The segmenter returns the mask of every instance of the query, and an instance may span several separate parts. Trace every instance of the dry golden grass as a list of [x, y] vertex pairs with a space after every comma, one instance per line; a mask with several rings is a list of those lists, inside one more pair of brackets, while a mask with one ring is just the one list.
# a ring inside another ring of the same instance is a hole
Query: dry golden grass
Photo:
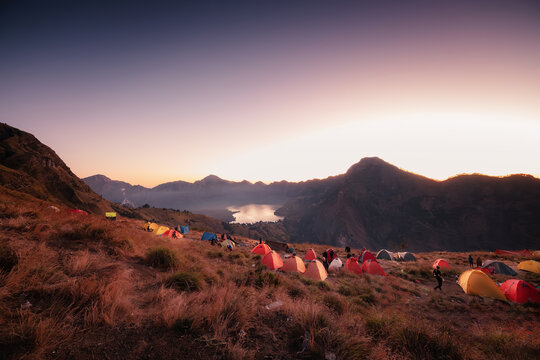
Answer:
[[[455, 283], [455, 275], [467, 269], [466, 254], [442, 253], [418, 254], [418, 263], [380, 262], [389, 277], [355, 275], [345, 271], [332, 273], [324, 283], [309, 280], [301, 275], [269, 271], [260, 265], [260, 257], [250, 254], [250, 247], [239, 246], [232, 252], [199, 240], [198, 231], [178, 240], [163, 238], [141, 231], [139, 221], [121, 219], [112, 223], [95, 216], [76, 216], [48, 211], [45, 204], [38, 205], [4, 200], [0, 205], [0, 245], [11, 249], [18, 260], [8, 271], [0, 272], [0, 352], [3, 358], [171, 358], [258, 359], [323, 358], [334, 355], [339, 359], [470, 359], [486, 356], [503, 359], [533, 358], [540, 356], [539, 309], [465, 295]], [[446, 259], [454, 269], [446, 274], [442, 293], [433, 292], [432, 261], [440, 257]], [[147, 255], [158, 247], [175, 256], [174, 266], [152, 267]], [[300, 256], [311, 246], [320, 254], [327, 247], [323, 245], [300, 244], [294, 247]], [[264, 306], [277, 301], [281, 304], [271, 311]], [[485, 259], [489, 253], [473, 253]], [[334, 247], [342, 256], [345, 250]]]

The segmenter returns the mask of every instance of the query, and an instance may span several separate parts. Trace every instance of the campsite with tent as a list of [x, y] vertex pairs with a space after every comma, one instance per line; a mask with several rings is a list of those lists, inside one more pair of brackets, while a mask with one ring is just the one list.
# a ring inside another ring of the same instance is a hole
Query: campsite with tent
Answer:
[[11, 1], [0, 3], [0, 360], [540, 360], [540, 0], [364, 1], [337, 0], [165, 1]]
[[[171, 357], [191, 349], [195, 358], [263, 358], [266, 353], [276, 359], [301, 358], [419, 358], [432, 358], [467, 359], [482, 354], [497, 358], [531, 359], [540, 354], [539, 325], [539, 306], [540, 258], [519, 253], [474, 252], [472, 256], [484, 259], [482, 268], [469, 269], [466, 253], [435, 252], [431, 253], [394, 252], [383, 249], [350, 249], [314, 244], [268, 244], [263, 240], [190, 228], [186, 225], [169, 226], [121, 217], [112, 222], [104, 216], [36, 207], [34, 203], [7, 203], [1, 210], [13, 214], [2, 220], [3, 235], [11, 238], [10, 248], [2, 247], [3, 289], [13, 295], [3, 300], [0, 305], [9, 306], [6, 301], [19, 303], [19, 315], [5, 311], [0, 317], [5, 325], [25, 316], [19, 333], [4, 333], [0, 348], [12, 356], [26, 354], [42, 357], [48, 354], [71, 354], [81, 359], [90, 353], [97, 357], [122, 358], [125, 352], [137, 357], [153, 352], [155, 357]], [[144, 333], [148, 343], [164, 342], [160, 348], [134, 347], [129, 343], [134, 333], [121, 330], [126, 326]], [[443, 275], [443, 292], [434, 292], [435, 282], [432, 271], [438, 265]], [[14, 250], [14, 265], [8, 265], [7, 257]], [[36, 276], [35, 262], [46, 272]], [[70, 312], [71, 320], [62, 320], [65, 312]], [[80, 333], [79, 323], [90, 329]], [[41, 324], [47, 324], [47, 330], [39, 331]], [[22, 345], [21, 338], [33, 345]], [[28, 210], [38, 215], [29, 217]]]

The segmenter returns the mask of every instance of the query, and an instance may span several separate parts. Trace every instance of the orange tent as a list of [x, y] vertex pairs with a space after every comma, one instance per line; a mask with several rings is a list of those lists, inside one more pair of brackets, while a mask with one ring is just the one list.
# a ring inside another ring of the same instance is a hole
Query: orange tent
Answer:
[[345, 266], [347, 270], [353, 272], [357, 274], [361, 274], [362, 272], [362, 270], [360, 266], [357, 261], [357, 258], [351, 257], [347, 259], [346, 264]]
[[327, 277], [328, 275], [322, 263], [318, 260], [314, 260], [308, 264], [307, 270], [304, 274], [305, 276], [314, 280], [324, 281]]
[[449, 271], [450, 267], [449, 264], [443, 259], [438, 259], [433, 263], [432, 268], [433, 268], [435, 269], [438, 265], [440, 268], [441, 269], [448, 269]]
[[269, 268], [273, 270], [280, 268], [284, 265], [282, 259], [280, 255], [274, 251], [272, 251], [267, 254], [266, 254], [262, 260], [262, 263], [268, 267]]
[[264, 244], [258, 244], [258, 245], [254, 247], [251, 251], [251, 253], [255, 254], [266, 255], [271, 251], [270, 247], [268, 245]]
[[281, 270], [287, 272], [293, 272], [304, 273], [306, 270], [305, 266], [301, 258], [300, 258], [296, 256], [292, 256], [285, 261]]
[[375, 261], [371, 260], [367, 260], [366, 262], [365, 260], [362, 266], [362, 270], [364, 273], [368, 273], [370, 274], [386, 276], [385, 272], [384, 271], [380, 265]]
[[306, 253], [304, 258], [306, 259], [304, 260], [314, 260], [318, 257], [317, 256], [314, 250], [310, 248]]

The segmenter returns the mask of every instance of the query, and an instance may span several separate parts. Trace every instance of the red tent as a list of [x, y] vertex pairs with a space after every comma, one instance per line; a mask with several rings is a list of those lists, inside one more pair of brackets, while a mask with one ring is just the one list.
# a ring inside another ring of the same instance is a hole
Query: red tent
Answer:
[[474, 270], [480, 270], [486, 274], [489, 275], [491, 275], [491, 272], [486, 268], [479, 267], [475, 267]]
[[443, 259], [436, 259], [432, 266], [435, 269], [438, 265], [440, 268], [441, 269], [445, 269], [449, 270], [450, 268], [449, 264]]
[[314, 260], [318, 257], [317, 256], [314, 250], [310, 248], [311, 249], [308, 249], [305, 255], [304, 259], [307, 260]]
[[353, 272], [357, 274], [361, 274], [362, 272], [362, 270], [360, 266], [357, 261], [357, 258], [353, 257], [351, 257], [347, 259], [346, 264], [345, 266], [347, 270]]
[[512, 301], [518, 303], [523, 304], [527, 302], [540, 303], [540, 291], [522, 280], [514, 279], [510, 279], [501, 284], [500, 288], [507, 298]]
[[182, 238], [183, 236], [182, 234], [177, 231], [173, 229], [170, 229], [161, 234], [161, 236], [175, 238]]
[[70, 210], [66, 210], [71, 214], [86, 215], [87, 215], [89, 214], [85, 211], [78, 209], [68, 209]]
[[251, 251], [251, 253], [255, 254], [264, 255], [268, 254], [271, 250], [269, 246], [265, 244], [258, 244], [258, 245], [254, 247]]
[[358, 261], [362, 263], [368, 260], [371, 260], [377, 262], [377, 261], [374, 255], [367, 250], [364, 250], [360, 256]]
[[362, 266], [362, 270], [364, 273], [368, 273], [370, 274], [386, 276], [385, 272], [384, 271], [380, 265], [375, 261], [369, 260], [363, 262]]
[[[328, 248], [326, 251], [327, 256], [326, 256], [328, 264], [330, 264], [333, 260], [337, 258], [337, 253], [332, 248]], [[333, 257], [330, 258], [330, 252], [333, 251]]]
[[527, 257], [532, 256], [532, 253], [528, 250], [527, 249], [521, 250], [512, 251], [496, 249], [495, 254], [504, 255], [510, 255]]
[[266, 254], [262, 260], [262, 263], [268, 267], [269, 268], [273, 270], [280, 268], [283, 266], [283, 261], [280, 255], [274, 251], [272, 251], [267, 254]]

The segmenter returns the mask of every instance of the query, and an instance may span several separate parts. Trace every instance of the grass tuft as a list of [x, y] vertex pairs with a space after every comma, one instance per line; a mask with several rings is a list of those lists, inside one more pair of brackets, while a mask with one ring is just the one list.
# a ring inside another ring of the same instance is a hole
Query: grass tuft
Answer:
[[146, 256], [146, 263], [150, 266], [163, 269], [167, 269], [176, 268], [178, 264], [178, 258], [175, 252], [168, 248], [158, 246], [158, 247], [151, 248], [148, 252]]
[[0, 271], [6, 272], [7, 273], [11, 271], [18, 263], [18, 257], [15, 251], [10, 247], [6, 245], [0, 245]]

